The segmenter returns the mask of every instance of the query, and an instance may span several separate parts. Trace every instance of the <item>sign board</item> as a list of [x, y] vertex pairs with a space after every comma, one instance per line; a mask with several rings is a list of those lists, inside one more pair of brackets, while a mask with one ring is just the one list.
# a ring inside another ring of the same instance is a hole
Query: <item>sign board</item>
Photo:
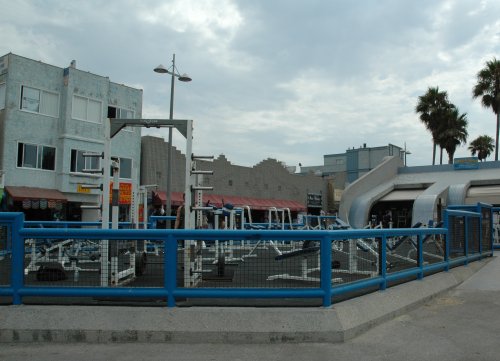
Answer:
[[[130, 205], [132, 200], [132, 184], [130, 183], [124, 183], [120, 182], [119, 185], [119, 204], [122, 205]], [[109, 201], [111, 204], [112, 200], [112, 194], [113, 182], [110, 182], [110, 196]]]
[[307, 195], [307, 207], [310, 208], [322, 208], [322, 196], [321, 194], [309, 193]]
[[455, 170], [464, 170], [477, 169], [479, 168], [479, 164], [478, 157], [465, 157], [463, 158], [456, 158], [454, 159], [454, 163], [453, 165]]
[[91, 193], [91, 189], [90, 188], [86, 188], [81, 185], [83, 184], [77, 184], [77, 192], [80, 193], [87, 193], [87, 194]]
[[334, 189], [334, 201], [339, 202], [341, 199], [343, 193], [343, 189]]

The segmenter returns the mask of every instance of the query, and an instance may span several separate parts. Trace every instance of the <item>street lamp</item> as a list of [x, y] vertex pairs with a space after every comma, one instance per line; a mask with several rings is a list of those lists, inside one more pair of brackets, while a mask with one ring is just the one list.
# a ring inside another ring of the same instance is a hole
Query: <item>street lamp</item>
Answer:
[[[172, 62], [172, 66], [167, 69], [161, 64], [154, 69], [155, 72], [162, 74], [171, 74], [171, 83], [170, 106], [170, 110], [169, 119], [172, 120], [173, 118], [174, 90], [174, 78], [177, 77], [179, 81], [188, 82], [192, 80], [186, 73], [180, 75], [175, 65], [175, 54], [173, 54]], [[167, 156], [166, 199], [166, 215], [169, 216], [171, 215], [171, 183], [172, 161], [172, 127], [169, 127], [168, 134]], [[167, 228], [171, 228], [170, 221], [167, 221]]]

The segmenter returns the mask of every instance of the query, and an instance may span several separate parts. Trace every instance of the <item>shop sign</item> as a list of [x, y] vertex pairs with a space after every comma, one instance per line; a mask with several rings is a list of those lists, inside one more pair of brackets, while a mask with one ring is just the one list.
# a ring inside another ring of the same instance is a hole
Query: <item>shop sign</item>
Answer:
[[466, 157], [462, 158], [456, 158], [454, 159], [454, 163], [453, 165], [455, 170], [463, 170], [478, 169], [479, 167], [478, 157]]
[[[130, 183], [121, 183], [123, 182], [119, 183], [119, 204], [123, 205], [127, 205], [131, 204], [132, 196], [132, 184]], [[110, 195], [109, 202], [112, 203], [113, 182], [110, 182]]]
[[321, 194], [309, 193], [307, 195], [307, 207], [317, 208], [321, 208], [322, 206], [322, 196]]
[[81, 185], [83, 184], [77, 184], [77, 192], [80, 193], [85, 193], [89, 194], [90, 192], [90, 188], [86, 188]]

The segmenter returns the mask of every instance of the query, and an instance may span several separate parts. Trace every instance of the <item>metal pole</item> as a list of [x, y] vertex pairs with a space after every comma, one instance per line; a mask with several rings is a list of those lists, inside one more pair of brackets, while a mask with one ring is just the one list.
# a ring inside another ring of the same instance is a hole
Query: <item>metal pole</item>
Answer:
[[[110, 191], [110, 177], [111, 155], [110, 121], [108, 117], [105, 121], [105, 137], [103, 157], [103, 181], [102, 179], [103, 187], [101, 208], [102, 206], [101, 217], [101, 225], [102, 229], [109, 229]], [[109, 252], [109, 240], [102, 240], [101, 247], [101, 287], [107, 287], [109, 283], [109, 262], [108, 258]]]
[[112, 229], [118, 229], [119, 217], [119, 160], [117, 160], [112, 162], [113, 181], [112, 194]]
[[[172, 127], [169, 127], [168, 134], [167, 157], [167, 164], [166, 187], [166, 215], [171, 217], [171, 184], [172, 180], [171, 176], [172, 170]], [[173, 118], [174, 89], [175, 67], [175, 54], [173, 54], [172, 65], [171, 89], [170, 100], [170, 110], [169, 119], [172, 120]], [[169, 219], [167, 222], [167, 229], [171, 228], [171, 222]]]
[[406, 141], [404, 144], [404, 165], [406, 168], [407, 164], [407, 154], [406, 145]]
[[[119, 161], [112, 161], [112, 172], [113, 176], [112, 197], [112, 229], [118, 229], [119, 217]], [[117, 286], [119, 281], [118, 270], [118, 259], [119, 243], [115, 240], [110, 248], [111, 264], [111, 286]]]
[[148, 227], [148, 215], [147, 198], [148, 194], [147, 192], [147, 188], [144, 188], [143, 191], [142, 195], [143, 197], [143, 229], [147, 229]]

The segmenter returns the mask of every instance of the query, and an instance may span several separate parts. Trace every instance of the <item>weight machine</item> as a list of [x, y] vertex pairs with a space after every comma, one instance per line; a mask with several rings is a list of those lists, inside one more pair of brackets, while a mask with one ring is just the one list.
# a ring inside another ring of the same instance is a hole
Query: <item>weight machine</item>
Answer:
[[[207, 209], [202, 204], [202, 190], [212, 190], [212, 187], [205, 187], [199, 184], [199, 176], [205, 174], [213, 174], [213, 171], [196, 170], [196, 160], [213, 159], [213, 156], [204, 156], [194, 155], [192, 151], [193, 129], [193, 120], [171, 119], [116, 119], [110, 119], [110, 138], [117, 134], [120, 130], [127, 126], [140, 127], [161, 127], [176, 128], [186, 139], [185, 189], [184, 194], [184, 229], [194, 229], [201, 226], [201, 212]], [[184, 274], [184, 287], [195, 287], [201, 280], [202, 268], [201, 241], [193, 240], [184, 240], [183, 256]]]

